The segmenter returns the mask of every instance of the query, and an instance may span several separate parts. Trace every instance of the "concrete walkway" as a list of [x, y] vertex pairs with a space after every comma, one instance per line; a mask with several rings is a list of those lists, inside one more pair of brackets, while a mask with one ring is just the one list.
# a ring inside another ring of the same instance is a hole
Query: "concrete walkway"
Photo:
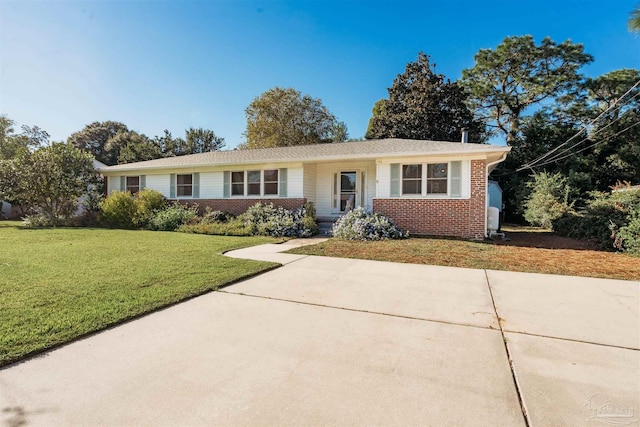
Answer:
[[275, 261], [284, 267], [150, 315], [0, 371], [0, 422], [8, 426], [37, 425], [494, 425], [637, 425], [640, 412], [640, 283], [635, 282], [465, 269], [295, 255], [277, 253], [309, 241], [299, 240], [280, 245], [266, 245], [234, 251], [229, 256]]

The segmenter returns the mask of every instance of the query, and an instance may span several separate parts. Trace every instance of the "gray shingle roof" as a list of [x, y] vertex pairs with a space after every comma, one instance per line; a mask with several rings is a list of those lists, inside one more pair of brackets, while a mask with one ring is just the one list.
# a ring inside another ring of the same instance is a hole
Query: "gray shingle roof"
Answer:
[[358, 141], [342, 143], [323, 144], [246, 150], [220, 151], [173, 157], [105, 167], [99, 170], [106, 172], [112, 172], [134, 170], [174, 168], [184, 168], [204, 166], [219, 166], [264, 163], [324, 161], [354, 159], [371, 159], [383, 157], [418, 156], [452, 154], [450, 155], [492, 153], [502, 153], [510, 150], [510, 147], [481, 144], [440, 141], [436, 141], [401, 139], [389, 139]]

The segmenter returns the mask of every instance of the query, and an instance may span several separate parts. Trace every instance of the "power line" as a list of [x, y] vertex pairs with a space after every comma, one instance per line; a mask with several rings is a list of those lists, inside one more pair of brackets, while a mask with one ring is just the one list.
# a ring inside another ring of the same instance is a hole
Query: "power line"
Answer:
[[[615, 100], [612, 104], [584, 127], [566, 141], [553, 149], [542, 155], [532, 161], [521, 166], [517, 171], [532, 168], [538, 163], [545, 160], [550, 155], [569, 143], [587, 130], [587, 127], [592, 125], [609, 111], [618, 105], [618, 103], [640, 84], [640, 80], [639, 80], [620, 97]], [[626, 104], [640, 94], [640, 92], [619, 106], [621, 107]], [[571, 146], [570, 149], [575, 147], [588, 139], [588, 137]]]
[[[588, 141], [594, 136], [610, 127], [617, 122], [621, 120], [624, 116], [620, 116], [613, 120], [603, 127], [598, 129], [592, 133], [590, 137], [586, 137], [567, 148], [566, 148], [553, 156], [544, 160], [544, 164], [548, 164], [558, 158], [563, 154], [570, 151], [575, 148], [582, 144], [583, 142]], [[524, 165], [520, 168], [518, 170], [528, 169], [537, 166], [536, 161], [529, 163]], [[636, 97], [640, 96], [640, 91], [638, 93], [625, 102], [628, 103]], [[537, 161], [539, 163], [542, 159]]]
[[613, 135], [612, 135], [601, 141], [596, 142], [575, 152], [570, 153], [564, 156], [555, 158], [539, 164], [535, 167], [543, 166], [569, 157], [580, 153], [586, 150], [594, 147], [600, 144], [607, 142], [628, 130], [640, 124], [640, 121], [639, 121], [629, 126]]

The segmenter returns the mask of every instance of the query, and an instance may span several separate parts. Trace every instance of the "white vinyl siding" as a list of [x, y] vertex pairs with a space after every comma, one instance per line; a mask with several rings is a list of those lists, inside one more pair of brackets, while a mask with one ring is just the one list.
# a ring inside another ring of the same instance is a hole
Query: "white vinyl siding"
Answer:
[[157, 175], [146, 175], [146, 187], [160, 192], [167, 198], [169, 197], [170, 189], [170, 174], [159, 174]]
[[304, 169], [303, 180], [304, 178], [303, 187], [303, 193], [309, 202], [316, 204], [316, 178], [317, 168], [315, 164], [308, 164], [304, 165]]
[[303, 181], [304, 177], [303, 168], [302, 167], [298, 168], [289, 168], [287, 172], [287, 198], [304, 198], [303, 187]]
[[124, 190], [120, 188], [121, 184], [121, 181], [120, 176], [109, 176], [107, 179], [107, 193], [110, 193], [116, 191], [121, 191]]
[[375, 162], [371, 161], [366, 162], [321, 163], [316, 164], [316, 171], [315, 202], [316, 212], [318, 216], [335, 216], [336, 214], [332, 212], [332, 192], [333, 186], [332, 182], [334, 173], [338, 173], [341, 171], [358, 171], [358, 179], [361, 183], [362, 178], [361, 174], [365, 172], [365, 188], [359, 190], [364, 191], [364, 207], [371, 208], [376, 194], [376, 167]]
[[200, 199], [208, 199], [223, 198], [223, 172], [222, 171], [218, 172], [210, 172], [200, 173]]

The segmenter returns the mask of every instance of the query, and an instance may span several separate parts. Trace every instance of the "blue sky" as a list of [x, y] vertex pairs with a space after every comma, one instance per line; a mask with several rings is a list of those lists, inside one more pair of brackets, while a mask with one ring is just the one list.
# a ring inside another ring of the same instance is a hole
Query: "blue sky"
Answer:
[[274, 86], [291, 87], [322, 100], [332, 113], [347, 124], [351, 138], [363, 137], [375, 101], [386, 96], [393, 79], [422, 51], [431, 56], [439, 72], [454, 80], [459, 78], [463, 69], [473, 66], [475, 53], [482, 48], [495, 48], [506, 36], [532, 34], [538, 42], [547, 35], [558, 43], [567, 39], [584, 44], [596, 60], [582, 71], [592, 77], [620, 68], [640, 68], [640, 38], [627, 32], [626, 21], [635, 2], [614, 0], [462, 1], [307, 1], [23, 1], [0, 0], [0, 111], [20, 124], [37, 125], [49, 132], [54, 140], [63, 140], [92, 121], [115, 120], [149, 136], [160, 135], [165, 128], [180, 137], [187, 127], [205, 127], [226, 139], [228, 149], [242, 142], [246, 123], [244, 110], [253, 99]]

